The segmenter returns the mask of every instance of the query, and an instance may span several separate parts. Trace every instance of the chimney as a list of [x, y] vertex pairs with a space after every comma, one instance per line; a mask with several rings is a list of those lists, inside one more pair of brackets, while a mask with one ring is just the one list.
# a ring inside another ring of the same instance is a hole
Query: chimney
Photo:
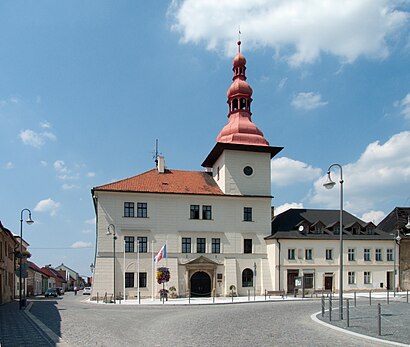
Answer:
[[158, 162], [158, 173], [164, 173], [165, 171], [165, 161], [164, 156], [160, 155], [159, 154], [157, 158]]

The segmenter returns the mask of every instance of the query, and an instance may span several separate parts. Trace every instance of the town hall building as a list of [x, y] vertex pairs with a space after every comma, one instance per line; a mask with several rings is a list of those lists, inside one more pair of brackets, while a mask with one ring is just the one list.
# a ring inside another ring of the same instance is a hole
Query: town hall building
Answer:
[[[92, 192], [97, 218], [97, 250], [92, 295], [114, 292], [114, 261], [116, 270], [116, 293], [125, 292], [128, 297], [136, 297], [139, 290], [141, 297], [157, 296], [160, 288], [154, 280], [156, 266], [167, 266], [170, 270], [171, 277], [168, 287], [175, 287], [179, 296], [228, 295], [233, 284], [238, 295], [245, 295], [250, 287], [255, 287], [257, 294], [272, 287], [274, 272], [269, 266], [265, 238], [271, 232], [271, 159], [283, 148], [270, 146], [263, 134], [251, 120], [252, 89], [246, 80], [246, 60], [240, 51], [240, 42], [238, 42], [238, 52], [233, 61], [233, 81], [227, 92], [229, 109], [228, 122], [218, 135], [216, 144], [202, 163], [205, 171], [184, 171], [165, 168], [164, 157], [159, 157], [157, 168], [130, 178], [93, 188]], [[166, 243], [167, 257], [158, 264], [153, 264], [153, 256]], [[110, 235], [106, 235], [110, 224]], [[117, 250], [114, 256], [114, 242]], [[112, 240], [115, 231], [116, 241]]]

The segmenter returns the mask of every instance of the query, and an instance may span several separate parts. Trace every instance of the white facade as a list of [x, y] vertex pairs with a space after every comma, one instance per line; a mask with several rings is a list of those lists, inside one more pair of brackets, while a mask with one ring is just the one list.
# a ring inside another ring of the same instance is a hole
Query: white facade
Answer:
[[[278, 239], [280, 240], [267, 240], [268, 255], [270, 268], [274, 270], [275, 288], [280, 288], [292, 293], [294, 291], [293, 280], [295, 276], [306, 276], [312, 279], [307, 282], [313, 285], [305, 288], [308, 292], [323, 289], [337, 292], [339, 287], [340, 273], [340, 241], [334, 240]], [[393, 240], [344, 240], [343, 271], [343, 285], [344, 291], [372, 290], [393, 290], [394, 250]], [[294, 259], [290, 259], [292, 254], [294, 250]], [[327, 255], [331, 259], [326, 259]], [[396, 285], [398, 284], [396, 275]]]

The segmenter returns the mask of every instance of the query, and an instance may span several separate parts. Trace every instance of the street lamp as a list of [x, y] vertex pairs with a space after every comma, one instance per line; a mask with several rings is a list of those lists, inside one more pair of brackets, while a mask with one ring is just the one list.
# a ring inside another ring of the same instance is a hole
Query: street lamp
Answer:
[[397, 261], [396, 260], [396, 245], [400, 242], [401, 238], [400, 234], [398, 233], [400, 232], [398, 228], [397, 231], [397, 235], [394, 235], [394, 251], [393, 249], [394, 255], [394, 262], [393, 281], [393, 287], [394, 297], [396, 297], [396, 272], [397, 274], [396, 265]]
[[[22, 288], [23, 290], [22, 281], [22, 268], [23, 248], [23, 214], [26, 210], [29, 214], [26, 223], [29, 225], [33, 224], [34, 222], [31, 217], [31, 212], [29, 209], [25, 208], [21, 210], [20, 227], [20, 255], [19, 266], [20, 266], [19, 273], [19, 309], [21, 310], [24, 305], [25, 307], [25, 297], [23, 303], [22, 296]], [[25, 292], [24, 290], [24, 294], [25, 296]]]
[[340, 248], [339, 274], [339, 314], [340, 320], [343, 320], [343, 182], [344, 184], [342, 166], [338, 164], [332, 164], [328, 169], [327, 173], [328, 177], [327, 182], [322, 185], [328, 189], [332, 189], [336, 184], [331, 178], [330, 173], [332, 168], [336, 166], [340, 169], [340, 182], [339, 180], [340, 186], [340, 221], [339, 230], [340, 238], [339, 237]]
[[[116, 304], [116, 300], [115, 296], [116, 292], [115, 282], [116, 268], [115, 249], [115, 242], [117, 238], [117, 233], [116, 235], [115, 227], [113, 224], [109, 224], [107, 230], [107, 235], [113, 235], [113, 273], [114, 277], [113, 284], [113, 300], [114, 304]], [[112, 233], [111, 231], [110, 229], [112, 229]]]

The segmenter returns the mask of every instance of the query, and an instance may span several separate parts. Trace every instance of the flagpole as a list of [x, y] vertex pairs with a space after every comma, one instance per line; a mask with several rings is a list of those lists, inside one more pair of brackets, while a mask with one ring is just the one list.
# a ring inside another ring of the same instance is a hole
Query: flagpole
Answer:
[[124, 268], [123, 278], [124, 282], [124, 301], [126, 300], [125, 287], [126, 287], [125, 283], [126, 271], [126, 267], [125, 250], [125, 235], [124, 238], [124, 242], [123, 244], [124, 248], [123, 252], [124, 252], [123, 258]]
[[[169, 271], [168, 266], [168, 255], [167, 257], [168, 252], [167, 245], [168, 235], [165, 242], [165, 255], [166, 263], [166, 267]], [[166, 287], [168, 290], [168, 282], [166, 282]]]
[[152, 265], [152, 292], [151, 299], [153, 302], [154, 298], [154, 267], [154, 242], [152, 239], [151, 244], [151, 251], [152, 255], [151, 259]]
[[140, 286], [139, 282], [140, 264], [140, 252], [139, 247], [140, 243], [138, 239], [137, 240], [137, 290], [138, 300], [140, 300], [139, 286]]

